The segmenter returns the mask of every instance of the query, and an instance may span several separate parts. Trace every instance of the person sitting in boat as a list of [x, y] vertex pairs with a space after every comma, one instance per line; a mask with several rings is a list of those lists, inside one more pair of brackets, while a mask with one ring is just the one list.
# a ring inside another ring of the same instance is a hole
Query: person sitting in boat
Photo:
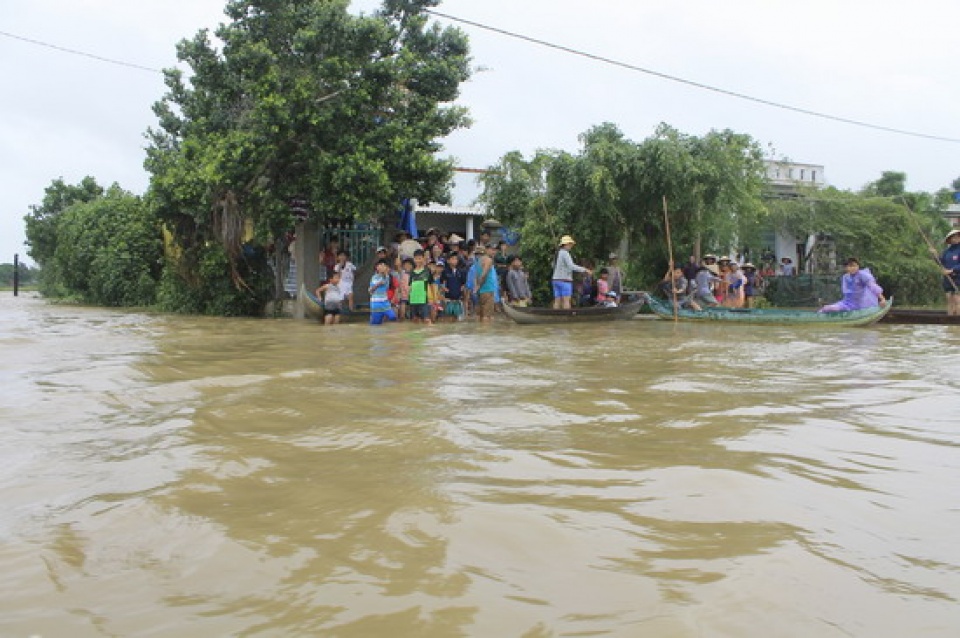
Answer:
[[675, 304], [678, 309], [683, 308], [689, 308], [698, 312], [702, 310], [701, 306], [694, 300], [693, 296], [690, 292], [688, 281], [684, 275], [681, 267], [676, 267], [667, 271], [662, 280], [659, 289], [670, 302]]
[[850, 311], [876, 307], [885, 305], [886, 301], [883, 290], [877, 283], [869, 268], [862, 268], [858, 259], [850, 256], [845, 262], [846, 273], [842, 276], [841, 287], [843, 298], [836, 303], [823, 306], [818, 312], [826, 313]]
[[603, 307], [617, 307], [617, 294], [611, 290], [609, 279], [609, 270], [606, 268], [601, 268], [599, 272], [599, 278], [596, 283], [596, 304]]
[[715, 276], [719, 276], [719, 267], [717, 263], [717, 256], [713, 254], [705, 254], [702, 260], [702, 266]]
[[699, 267], [694, 280], [694, 300], [699, 303], [711, 306], [720, 306], [720, 301], [713, 295], [713, 287], [721, 282], [721, 279], [712, 272], [705, 263]]
[[760, 292], [762, 285], [762, 279], [754, 264], [748, 262], [742, 265], [742, 270], [745, 281], [744, 286], [744, 307], [749, 308], [753, 307], [754, 303], [754, 298]]
[[946, 248], [939, 257], [943, 270], [943, 288], [946, 294], [947, 308], [947, 314], [952, 316], [960, 315], [960, 229], [953, 229], [945, 237]]
[[723, 301], [723, 306], [731, 308], [742, 308], [745, 304], [745, 290], [746, 278], [735, 261], [730, 261], [727, 265], [727, 271], [725, 276], [726, 286], [726, 292]]

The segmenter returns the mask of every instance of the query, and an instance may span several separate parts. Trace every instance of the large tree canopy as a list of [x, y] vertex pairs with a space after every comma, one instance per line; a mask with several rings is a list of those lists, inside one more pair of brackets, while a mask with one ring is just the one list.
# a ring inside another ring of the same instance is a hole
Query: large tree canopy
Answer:
[[216, 31], [219, 49], [204, 30], [178, 46], [178, 57], [192, 69], [189, 77], [174, 69], [165, 72], [169, 91], [155, 107], [160, 129], [151, 131], [146, 168], [152, 173], [151, 194], [161, 217], [169, 222], [189, 261], [191, 249], [216, 238], [233, 264], [241, 257], [240, 218], [253, 219], [261, 239], [270, 240], [291, 225], [289, 201], [295, 197], [306, 199], [318, 220], [375, 217], [393, 209], [402, 195], [443, 200], [451, 176], [452, 162], [438, 158], [439, 139], [467, 123], [465, 109], [451, 104], [469, 74], [467, 38], [458, 30], [431, 24], [425, 11], [440, 0], [386, 0], [374, 15], [352, 15], [348, 10], [349, 0], [231, 0], [225, 7], [229, 20]]
[[542, 150], [527, 162], [518, 151], [509, 153], [483, 177], [484, 191], [481, 197], [499, 218], [522, 229], [522, 245], [534, 282], [548, 281], [557, 240], [564, 234], [574, 234], [580, 256], [601, 257], [627, 243], [631, 251], [631, 265], [639, 276], [633, 280], [643, 285], [660, 276], [668, 258], [663, 203], [665, 197], [670, 211], [672, 241], [676, 257], [692, 253], [702, 241], [713, 247], [726, 246], [754, 231], [765, 210], [760, 199], [765, 177], [761, 149], [749, 136], [727, 131], [713, 131], [701, 137], [683, 134], [664, 124], [653, 135], [639, 144], [626, 139], [615, 125], [607, 123], [590, 129], [581, 136], [582, 148], [578, 154]]

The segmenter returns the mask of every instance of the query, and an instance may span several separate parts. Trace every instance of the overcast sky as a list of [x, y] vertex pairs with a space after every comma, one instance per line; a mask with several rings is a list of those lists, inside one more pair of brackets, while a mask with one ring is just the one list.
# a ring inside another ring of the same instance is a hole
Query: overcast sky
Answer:
[[[958, 1], [830, 0], [592, 0], [446, 0], [438, 11], [733, 92], [880, 126], [960, 140], [960, 83], [956, 79], [960, 40], [953, 32], [960, 21]], [[887, 170], [906, 172], [909, 190], [936, 191], [960, 176], [960, 145], [863, 128], [762, 105], [556, 51], [461, 24], [470, 37], [474, 65], [486, 68], [463, 86], [460, 103], [470, 108], [475, 125], [448, 138], [445, 151], [467, 167], [487, 167], [511, 149], [530, 154], [541, 147], [577, 151], [579, 133], [606, 120], [615, 123], [634, 141], [646, 139], [662, 121], [695, 136], [724, 127], [753, 135], [774, 157], [824, 165], [827, 183], [842, 189], [857, 189]], [[145, 130], [156, 123], [150, 107], [166, 89], [159, 73], [99, 61], [0, 35], [0, 74], [4, 86], [0, 108], [0, 264], [26, 254], [22, 219], [54, 178], [76, 183], [89, 174], [105, 186], [115, 182], [134, 193], [143, 193], [149, 180], [142, 167]], [[0, 0], [1, 32], [157, 70], [175, 65], [175, 42], [222, 21], [224, 0]], [[468, 203], [477, 194], [471, 177], [463, 177], [454, 196], [458, 203]], [[358, 0], [354, 9], [368, 12], [380, 4], [374, 0]]]

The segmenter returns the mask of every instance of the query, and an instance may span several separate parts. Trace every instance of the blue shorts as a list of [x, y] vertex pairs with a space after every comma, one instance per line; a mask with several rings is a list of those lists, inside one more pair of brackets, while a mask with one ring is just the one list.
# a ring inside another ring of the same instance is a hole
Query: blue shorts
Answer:
[[553, 294], [555, 298], [568, 297], [572, 297], [573, 289], [573, 285], [572, 281], [560, 280], [552, 280], [552, 284]]
[[385, 319], [391, 321], [397, 321], [397, 316], [392, 308], [386, 311], [371, 312], [370, 317], [370, 325], [381, 325]]

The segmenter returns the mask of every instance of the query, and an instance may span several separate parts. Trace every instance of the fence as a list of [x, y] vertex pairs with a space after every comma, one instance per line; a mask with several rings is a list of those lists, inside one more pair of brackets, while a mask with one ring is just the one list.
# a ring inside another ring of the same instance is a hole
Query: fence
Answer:
[[[320, 241], [322, 252], [331, 240], [337, 240], [339, 244], [339, 249], [347, 252], [350, 256], [350, 261], [359, 267], [367, 264], [375, 257], [376, 251], [382, 239], [382, 230], [378, 225], [359, 223], [354, 224], [340, 224], [322, 228], [320, 232]], [[325, 279], [330, 276], [321, 269], [321, 278]]]
[[764, 295], [771, 304], [780, 307], [815, 307], [841, 299], [840, 275], [823, 276], [803, 274], [796, 276], [780, 276], [767, 278], [765, 286]]

